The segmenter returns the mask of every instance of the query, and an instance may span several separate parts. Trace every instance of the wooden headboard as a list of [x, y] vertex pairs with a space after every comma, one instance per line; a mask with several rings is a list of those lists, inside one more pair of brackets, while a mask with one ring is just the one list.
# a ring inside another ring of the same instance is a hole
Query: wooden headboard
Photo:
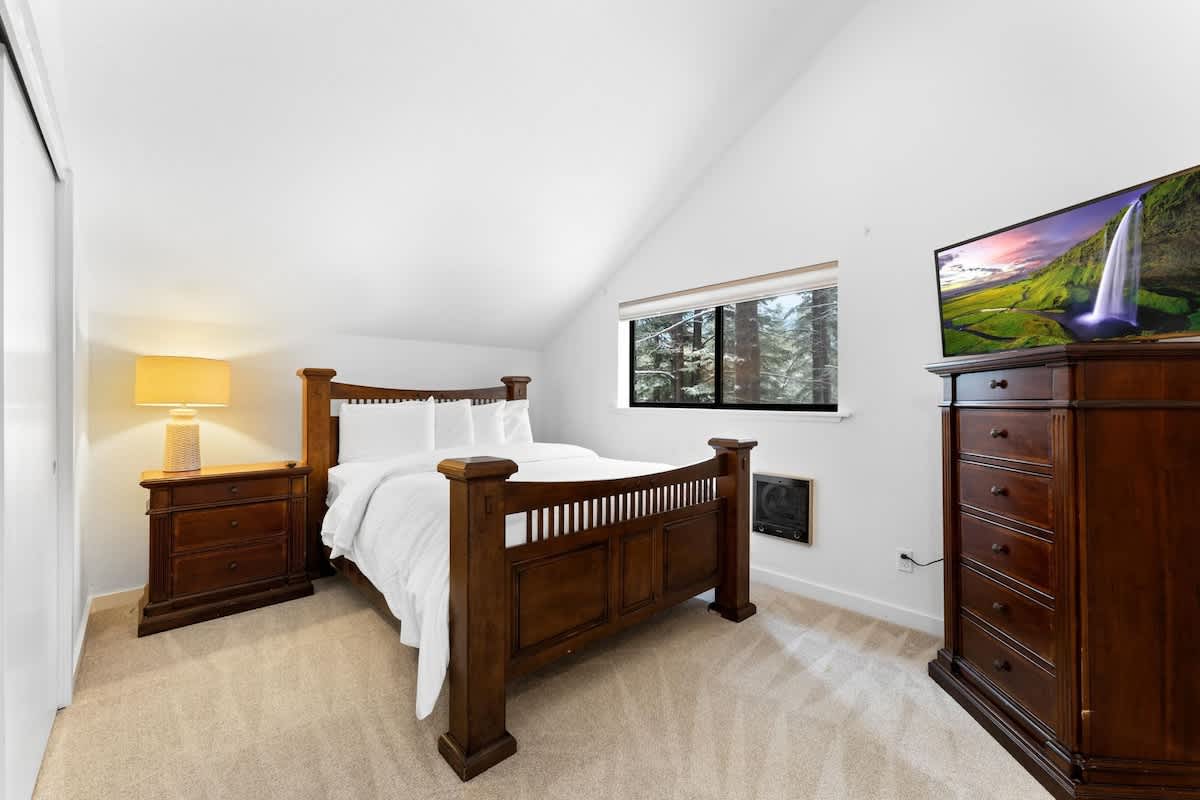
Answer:
[[302, 383], [302, 422], [301, 461], [312, 468], [308, 484], [307, 521], [308, 531], [308, 572], [312, 578], [329, 571], [320, 536], [325, 511], [328, 486], [328, 470], [338, 463], [339, 427], [334, 408], [334, 402], [367, 403], [384, 403], [433, 398], [439, 401], [447, 401], [469, 399], [475, 404], [525, 399], [530, 378], [523, 376], [506, 376], [501, 378], [501, 386], [473, 389], [435, 390], [386, 388], [335, 382], [336, 370], [307, 367], [296, 372]]

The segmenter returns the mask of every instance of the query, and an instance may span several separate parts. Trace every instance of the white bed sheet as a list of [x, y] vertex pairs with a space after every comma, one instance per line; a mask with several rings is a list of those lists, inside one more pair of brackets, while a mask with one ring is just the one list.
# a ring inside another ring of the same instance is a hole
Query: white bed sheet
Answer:
[[[328, 505], [321, 536], [334, 555], [349, 557], [384, 596], [392, 613], [401, 621], [401, 642], [419, 649], [416, 716], [423, 719], [431, 713], [442, 688], [449, 659], [448, 601], [449, 595], [449, 481], [435, 469], [442, 459], [482, 455], [474, 445], [410, 455], [402, 458], [339, 465], [330, 469]], [[520, 468], [510, 481], [578, 481], [628, 477], [673, 469], [671, 465], [600, 458], [594, 451], [573, 445], [546, 443], [487, 445], [487, 455], [514, 460]], [[525, 542], [525, 518], [523, 513], [507, 517], [505, 536], [507, 547]]]

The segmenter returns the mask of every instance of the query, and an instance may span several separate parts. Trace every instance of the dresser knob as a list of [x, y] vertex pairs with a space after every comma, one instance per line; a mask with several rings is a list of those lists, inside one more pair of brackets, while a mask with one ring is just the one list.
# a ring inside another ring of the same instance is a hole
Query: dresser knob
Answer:
[[1007, 546], [999, 543], [993, 543], [991, 546], [991, 551], [995, 554], [1003, 554], [1008, 552]]
[[1005, 496], [1008, 494], [1008, 490], [1004, 487], [995, 485], [990, 487], [990, 491], [991, 495], [996, 496]]
[[989, 432], [991, 438], [1007, 438], [1008, 434], [1007, 430], [999, 428], [992, 428]]
[[998, 671], [1006, 672], [1011, 670], [1011, 666], [1008, 661], [1000, 659], [993, 660], [993, 667]]
[[231, 571], [235, 571], [238, 567], [238, 561], [231, 561], [228, 565], [228, 569]]
[[231, 485], [229, 488], [230, 493], [233, 494], [238, 494], [240, 488], [236, 485]]
[[989, 384], [990, 388], [995, 389], [1002, 389], [1007, 388], [1008, 384], [1007, 379], [992, 379]]
[[992, 604], [992, 609], [999, 613], [1006, 613], [1008, 609], [1008, 605], [1002, 602], [997, 601]]
[[235, 519], [236, 520], [231, 520], [229, 524], [231, 528], [235, 528], [239, 527], [239, 521]]

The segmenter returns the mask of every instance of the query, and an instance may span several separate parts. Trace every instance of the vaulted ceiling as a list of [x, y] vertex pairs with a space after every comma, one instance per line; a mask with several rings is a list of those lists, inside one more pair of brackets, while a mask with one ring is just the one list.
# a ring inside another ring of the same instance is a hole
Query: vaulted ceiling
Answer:
[[861, 3], [832, 0], [276, 0], [60, 0], [67, 97], [62, 105], [79, 213], [78, 255], [89, 276], [89, 302], [95, 310], [210, 322], [308, 325], [316, 330], [536, 347], [681, 199], [709, 164], [769, 106]]

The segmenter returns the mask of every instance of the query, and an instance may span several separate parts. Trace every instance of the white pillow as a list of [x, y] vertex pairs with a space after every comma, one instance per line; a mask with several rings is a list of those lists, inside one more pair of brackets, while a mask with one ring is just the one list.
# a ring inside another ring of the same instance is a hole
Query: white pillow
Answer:
[[471, 406], [473, 422], [474, 444], [480, 445], [505, 444], [504, 413], [506, 401], [498, 401]]
[[433, 450], [435, 438], [435, 403], [431, 398], [424, 401], [370, 404], [342, 403], [339, 416], [339, 447], [338, 460], [342, 463], [383, 459]]
[[529, 400], [524, 400], [506, 401], [504, 412], [505, 441], [509, 443], [533, 443], [533, 438], [529, 414]]
[[435, 448], [439, 449], [474, 444], [474, 439], [470, 399], [455, 401], [435, 403]]

